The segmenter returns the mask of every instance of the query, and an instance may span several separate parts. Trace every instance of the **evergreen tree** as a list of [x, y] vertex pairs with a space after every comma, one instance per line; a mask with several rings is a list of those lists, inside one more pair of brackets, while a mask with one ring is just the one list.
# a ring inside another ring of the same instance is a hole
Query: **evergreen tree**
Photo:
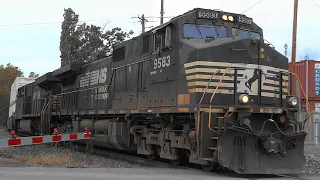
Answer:
[[119, 27], [114, 28], [105, 32], [99, 26], [93, 25], [88, 25], [85, 23], [77, 25], [79, 17], [71, 8], [67, 8], [69, 9], [64, 9], [64, 20], [61, 27], [60, 49], [61, 53], [61, 66], [71, 63], [81, 62], [88, 63], [96, 60], [104, 56], [111, 55], [112, 51], [112, 46], [116, 45], [132, 35], [134, 31], [126, 32], [122, 31]]
[[61, 56], [60, 54], [61, 62], [61, 66], [68, 64], [75, 61], [76, 59], [76, 51], [75, 51], [79, 45], [79, 39], [75, 36], [74, 32], [75, 33], [77, 25], [79, 19], [79, 15], [78, 15], [70, 8], [66, 8], [68, 9], [64, 9], [64, 15], [63, 13], [64, 21], [62, 22], [61, 29], [60, 44], [60, 48]]

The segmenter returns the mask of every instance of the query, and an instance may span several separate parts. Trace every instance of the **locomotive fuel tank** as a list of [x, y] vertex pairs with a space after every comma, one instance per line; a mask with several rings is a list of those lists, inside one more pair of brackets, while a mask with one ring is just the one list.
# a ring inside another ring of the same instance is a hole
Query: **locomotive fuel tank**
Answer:
[[81, 119], [80, 126], [80, 131], [84, 131], [84, 130], [86, 127], [90, 129], [89, 130], [93, 132], [94, 131], [93, 126], [94, 128], [93, 124], [93, 120], [91, 119], [83, 119], [82, 121]]
[[29, 133], [34, 135], [36, 133], [37, 129], [36, 122], [31, 120], [23, 120], [19, 122], [19, 126], [22, 132]]
[[94, 125], [94, 129], [97, 135], [98, 134], [103, 134], [107, 135], [108, 133], [108, 127], [111, 120], [99, 120], [95, 122]]
[[93, 142], [94, 145], [103, 147], [114, 148], [119, 150], [123, 150], [131, 152], [131, 151], [135, 151], [136, 147], [133, 143], [133, 139], [130, 135], [128, 127], [128, 122], [122, 121], [115, 121], [111, 119], [102, 119], [94, 121], [95, 120], [87, 119], [83, 119], [80, 123], [80, 129], [82, 130], [86, 127], [88, 127], [91, 132], [94, 132], [94, 136], [95, 138]]

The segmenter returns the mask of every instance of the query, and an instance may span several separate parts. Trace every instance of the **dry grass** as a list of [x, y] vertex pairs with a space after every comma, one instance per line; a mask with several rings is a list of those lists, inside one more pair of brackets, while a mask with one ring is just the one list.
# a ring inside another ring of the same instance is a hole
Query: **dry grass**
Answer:
[[10, 159], [6, 158], [4, 159], [0, 159], [0, 162], [3, 163], [19, 163], [20, 161], [16, 159]]
[[43, 155], [33, 156], [26, 155], [18, 157], [17, 158], [18, 160], [26, 163], [32, 166], [36, 166], [51, 165], [61, 165], [78, 166], [83, 166], [87, 164], [79, 162], [78, 162], [71, 159], [69, 156], [65, 155]]

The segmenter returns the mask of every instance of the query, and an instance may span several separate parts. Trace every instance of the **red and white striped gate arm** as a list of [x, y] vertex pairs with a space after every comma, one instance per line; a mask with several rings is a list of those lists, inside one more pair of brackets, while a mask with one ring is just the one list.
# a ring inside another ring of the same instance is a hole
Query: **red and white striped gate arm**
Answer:
[[66, 134], [50, 135], [40, 136], [20, 137], [15, 137], [4, 139], [0, 139], [0, 147], [6, 147], [19, 146], [32, 145], [48, 143], [56, 142], [71, 141], [81, 140], [90, 139], [91, 137], [91, 133], [74, 133], [72, 134]]

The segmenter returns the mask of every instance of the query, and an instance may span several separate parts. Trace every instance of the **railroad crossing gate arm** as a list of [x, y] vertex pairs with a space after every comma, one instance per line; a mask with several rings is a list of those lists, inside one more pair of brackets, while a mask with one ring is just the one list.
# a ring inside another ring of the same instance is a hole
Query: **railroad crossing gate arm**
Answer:
[[0, 139], [0, 147], [4, 147], [21, 146], [32, 145], [50, 143], [56, 142], [71, 141], [75, 141], [80, 140], [91, 139], [91, 133], [74, 133], [72, 134], [62, 134], [52, 135], [38, 136], [22, 137], [18, 137], [12, 136], [9, 138], [4, 139]]

